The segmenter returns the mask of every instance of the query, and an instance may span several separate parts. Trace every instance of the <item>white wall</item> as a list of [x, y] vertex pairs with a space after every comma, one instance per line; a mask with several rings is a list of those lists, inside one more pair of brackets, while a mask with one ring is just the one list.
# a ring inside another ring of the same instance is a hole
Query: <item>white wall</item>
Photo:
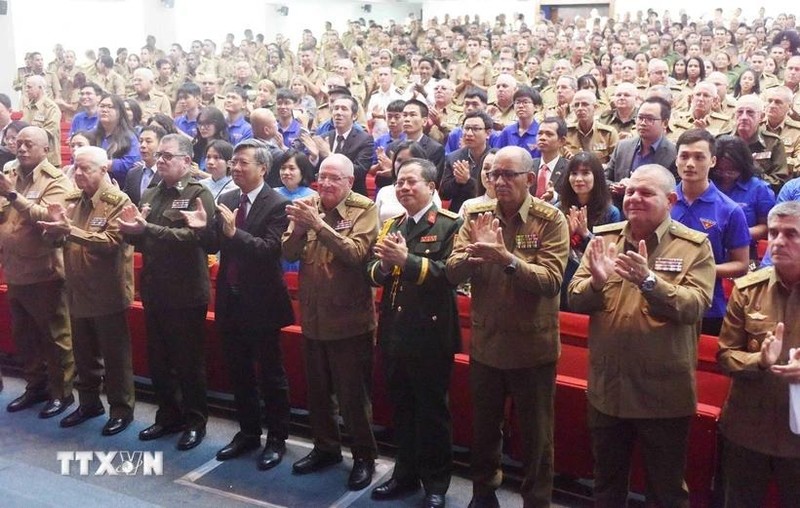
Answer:
[[[498, 14], [505, 13], [507, 18], [511, 19], [513, 14], [520, 13], [525, 14], [525, 21], [537, 20], [539, 1], [535, 0], [495, 0], [491, 1], [483, 0], [426, 0], [423, 5], [423, 19], [428, 20], [436, 16], [441, 23], [447, 13], [452, 17], [462, 16], [468, 14], [472, 17], [476, 14], [480, 15], [481, 20], [492, 22]], [[578, 0], [574, 3], [581, 3]]]
[[795, 4], [782, 0], [760, 0], [756, 2], [741, 0], [730, 2], [721, 1], [711, 2], [706, 2], [694, 0], [671, 0], [667, 3], [660, 4], [645, 2], [638, 0], [614, 0], [615, 16], [621, 17], [626, 11], [634, 14], [638, 11], [652, 8], [661, 14], [664, 9], [669, 9], [672, 19], [677, 19], [682, 10], [695, 20], [702, 15], [707, 20], [712, 18], [714, 9], [718, 7], [723, 8], [723, 14], [726, 18], [738, 7], [742, 9], [742, 14], [748, 21], [757, 15], [758, 9], [763, 6], [766, 10], [767, 17], [774, 17], [779, 13], [783, 12], [787, 13], [800, 11]]

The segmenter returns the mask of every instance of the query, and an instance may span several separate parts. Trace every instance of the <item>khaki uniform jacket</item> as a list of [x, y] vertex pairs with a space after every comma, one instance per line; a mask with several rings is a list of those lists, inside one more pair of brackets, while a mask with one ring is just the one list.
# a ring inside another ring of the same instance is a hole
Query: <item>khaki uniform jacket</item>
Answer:
[[[696, 406], [695, 373], [700, 320], [710, 305], [715, 279], [715, 265], [710, 243], [705, 234], [692, 230], [667, 217], [647, 239], [648, 265], [658, 279], [653, 292], [645, 293], [613, 272], [600, 292], [591, 288], [591, 274], [584, 258], [569, 286], [569, 300], [571, 308], [578, 312], [590, 314], [588, 400], [600, 412], [619, 418], [673, 418], [694, 415]], [[594, 227], [594, 234], [617, 246], [618, 252], [637, 250], [638, 243], [631, 240], [628, 222]]]
[[599, 122], [594, 120], [591, 132], [583, 134], [580, 130], [577, 123], [570, 124], [568, 128], [564, 150], [573, 155], [581, 151], [586, 151], [595, 154], [603, 164], [607, 164], [619, 140], [616, 129], [608, 125]]
[[[466, 60], [459, 64], [456, 74], [458, 80], [467, 75], [471, 77], [473, 84], [477, 85], [486, 89], [493, 84], [492, 67], [487, 65], [480, 61], [472, 65]], [[467, 87], [454, 97], [453, 102], [458, 104], [462, 104], [468, 87]]]
[[[569, 253], [569, 233], [566, 219], [555, 207], [527, 194], [518, 212], [510, 217], [503, 217], [495, 199], [467, 209], [468, 217], [455, 240], [453, 251], [446, 264], [448, 279], [455, 284], [471, 277], [472, 299], [471, 347], [470, 356], [477, 361], [498, 369], [529, 368], [554, 363], [560, 355], [559, 320], [559, 292]], [[466, 248], [470, 243], [470, 220], [476, 219], [479, 213], [493, 213], [501, 222], [505, 246], [520, 261], [514, 275], [505, 274], [504, 267], [494, 264], [475, 264], [469, 261]]]
[[786, 154], [783, 143], [780, 137], [767, 131], [762, 127], [760, 127], [755, 141], [747, 145], [752, 154], [754, 162], [761, 172], [759, 176], [765, 180], [773, 189], [777, 193], [782, 185], [791, 179], [791, 173], [788, 167]]
[[47, 132], [50, 137], [48, 160], [51, 164], [57, 167], [61, 167], [61, 110], [55, 102], [47, 97], [44, 96], [34, 103], [27, 103], [23, 108], [23, 115], [22, 119], [31, 125], [43, 128]]
[[[729, 134], [734, 130], [735, 125], [731, 117], [715, 111], [712, 111], [706, 116], [707, 130], [716, 137], [725, 134]], [[675, 113], [669, 123], [669, 132], [668, 137], [671, 141], [676, 142], [679, 136], [686, 131], [694, 128], [694, 118], [691, 111]]]
[[784, 285], [772, 266], [749, 274], [737, 280], [727, 308], [727, 313], [720, 333], [717, 359], [720, 366], [733, 379], [721, 418], [721, 429], [726, 438], [743, 447], [763, 454], [800, 459], [800, 436], [793, 434], [789, 426], [789, 383], [758, 367], [761, 344], [769, 333], [774, 333], [777, 323], [783, 322], [785, 326], [782, 351], [776, 363], [785, 364], [788, 359], [789, 349], [800, 347], [800, 323], [794, 320], [800, 308], [800, 292]]
[[800, 169], [800, 122], [793, 120], [787, 116], [782, 123], [773, 129], [769, 125], [766, 119], [762, 122], [762, 127], [765, 131], [776, 135], [781, 138], [787, 160], [787, 164], [790, 177], [794, 177]]
[[72, 227], [64, 247], [64, 256], [70, 313], [75, 318], [102, 316], [120, 312], [126, 309], [133, 300], [133, 247], [125, 243], [117, 222], [123, 207], [131, 202], [127, 195], [104, 180], [91, 199], [79, 190], [66, 195], [66, 203], [76, 205], [71, 215]]
[[128, 97], [137, 101], [142, 109], [143, 116], [142, 120], [145, 121], [156, 113], [163, 113], [171, 117], [172, 115], [172, 110], [170, 100], [164, 93], [154, 88], [152, 88], [147, 96], [143, 98], [134, 93], [130, 94]]
[[[301, 309], [301, 325], [304, 336], [314, 340], [335, 340], [349, 338], [372, 332], [376, 327], [373, 293], [364, 274], [365, 266], [371, 254], [371, 249], [378, 235], [378, 209], [372, 201], [352, 191], [334, 209], [326, 212], [324, 218], [325, 226], [318, 233], [310, 229], [304, 236], [293, 235], [293, 222], [282, 237], [282, 249], [284, 257], [291, 262], [301, 260], [299, 294]], [[311, 198], [322, 214], [322, 205], [318, 198]]]
[[15, 187], [18, 197], [13, 203], [5, 201], [0, 218], [0, 260], [6, 281], [10, 284], [25, 285], [55, 280], [64, 279], [64, 266], [62, 249], [56, 246], [52, 240], [44, 238], [36, 222], [51, 220], [46, 208], [50, 204], [59, 203], [64, 204], [65, 196], [74, 189], [67, 177], [47, 161], [42, 161], [26, 179], [18, 172]]
[[622, 120], [616, 110], [610, 109], [600, 114], [598, 118], [599, 121], [604, 124], [613, 127], [617, 132], [619, 134], [625, 133], [631, 135], [626, 137], [632, 137], [637, 135], [636, 126], [636, 109], [633, 110], [630, 119], [626, 121]]
[[111, 70], [105, 75], [98, 75], [96, 78], [96, 83], [106, 92], [110, 94], [117, 95], [121, 97], [125, 97], [126, 88], [125, 79], [115, 71]]

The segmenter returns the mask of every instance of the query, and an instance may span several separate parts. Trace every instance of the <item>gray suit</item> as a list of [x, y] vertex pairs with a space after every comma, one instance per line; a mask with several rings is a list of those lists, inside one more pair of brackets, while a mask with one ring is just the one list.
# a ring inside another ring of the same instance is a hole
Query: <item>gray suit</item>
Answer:
[[[630, 176], [635, 152], [640, 140], [638, 136], [637, 137], [626, 139], [619, 142], [616, 147], [606, 168], [606, 177], [609, 182], [617, 182]], [[677, 177], [675, 161], [677, 156], [676, 145], [665, 137], [663, 137], [654, 155], [654, 163], [662, 165], [668, 169]]]

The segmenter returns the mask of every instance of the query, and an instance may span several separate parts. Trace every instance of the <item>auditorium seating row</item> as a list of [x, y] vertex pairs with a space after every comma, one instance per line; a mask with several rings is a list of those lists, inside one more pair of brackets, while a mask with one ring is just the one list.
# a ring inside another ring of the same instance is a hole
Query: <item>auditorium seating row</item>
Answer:
[[[589, 433], [586, 422], [588, 351], [588, 316], [560, 312], [560, 326], [562, 353], [558, 364], [555, 410], [555, 469], [557, 473], [575, 478], [592, 478], [592, 462]], [[697, 372], [698, 408], [691, 424], [687, 477], [692, 499], [692, 506], [705, 507], [712, 505], [714, 479], [719, 455], [717, 424], [729, 386], [729, 378], [720, 372], [715, 361], [717, 346], [716, 337], [702, 335], [700, 339]], [[464, 345], [462, 354], [456, 354], [450, 393], [450, 400], [454, 425], [453, 431], [454, 445], [468, 450], [471, 440], [472, 409], [469, 382], [470, 298], [459, 295], [458, 306]], [[281, 332], [284, 361], [289, 379], [292, 408], [308, 408], [302, 349], [302, 332], [299, 324], [299, 305], [297, 300], [298, 278], [297, 273], [287, 273], [285, 279], [295, 308], [296, 324], [284, 328]], [[214, 309], [211, 303], [206, 320], [206, 329], [208, 389], [213, 392], [230, 393], [230, 386], [222, 359], [221, 342], [214, 323]], [[142, 303], [137, 299], [130, 308], [129, 320], [133, 345], [134, 374], [143, 378], [149, 378], [146, 350], [146, 336]], [[374, 424], [388, 428], [392, 428], [392, 413], [382, 373], [380, 351], [376, 349], [373, 389]], [[521, 461], [521, 442], [518, 422], [512, 407], [508, 404], [505, 453], [513, 460]], [[15, 349], [10, 337], [10, 321], [5, 284], [0, 289], [0, 351], [12, 355]], [[631, 491], [644, 493], [644, 480], [641, 462], [637, 454], [631, 486]], [[136, 284], [138, 288], [141, 258], [137, 252], [135, 259]], [[213, 290], [216, 280], [217, 267], [213, 264], [210, 269]], [[376, 300], [381, 296], [378, 290]]]

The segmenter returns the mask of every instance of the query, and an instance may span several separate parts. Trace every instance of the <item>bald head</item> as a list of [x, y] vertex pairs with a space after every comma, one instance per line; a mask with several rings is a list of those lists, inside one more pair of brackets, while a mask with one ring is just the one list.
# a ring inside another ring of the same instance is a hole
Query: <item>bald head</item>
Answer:
[[344, 155], [339, 153], [334, 153], [325, 158], [321, 164], [320, 171], [326, 168], [334, 168], [341, 173], [341, 176], [348, 177], [354, 177], [354, 167], [352, 161]]
[[23, 129], [18, 133], [16, 141], [17, 147], [17, 157], [20, 167], [23, 172], [28, 173], [45, 160], [49, 150], [49, 139], [46, 131], [39, 127], [31, 126]]
[[276, 124], [276, 118], [271, 110], [264, 108], [258, 108], [251, 113], [250, 120], [255, 139], [270, 140], [275, 137], [277, 131]]

